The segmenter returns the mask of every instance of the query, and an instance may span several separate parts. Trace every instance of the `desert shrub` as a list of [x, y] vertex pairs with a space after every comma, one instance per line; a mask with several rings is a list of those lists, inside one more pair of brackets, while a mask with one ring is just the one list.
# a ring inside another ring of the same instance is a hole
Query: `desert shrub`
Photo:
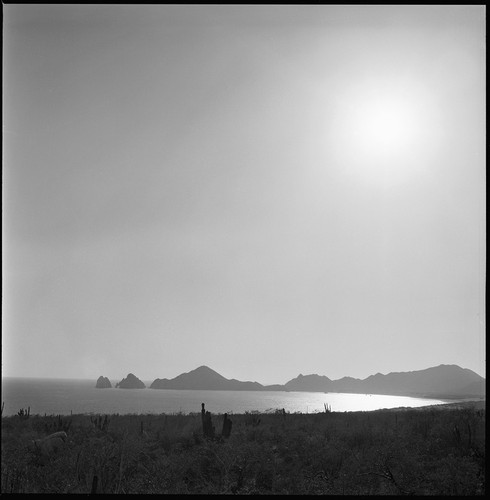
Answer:
[[[96, 476], [98, 493], [285, 494], [350, 494], [354, 495], [391, 494], [484, 495], [485, 478], [485, 411], [447, 409], [434, 411], [421, 410], [308, 414], [294, 414], [275, 412], [232, 415], [233, 428], [229, 439], [208, 439], [203, 436], [199, 413], [188, 415], [109, 415], [107, 427], [93, 425], [94, 415], [71, 415], [67, 446], [57, 454], [47, 457], [37, 456], [28, 446], [32, 439], [41, 437], [58, 421], [55, 416], [2, 417], [1, 493], [90, 493]], [[223, 416], [213, 414], [213, 422], [219, 434]]]

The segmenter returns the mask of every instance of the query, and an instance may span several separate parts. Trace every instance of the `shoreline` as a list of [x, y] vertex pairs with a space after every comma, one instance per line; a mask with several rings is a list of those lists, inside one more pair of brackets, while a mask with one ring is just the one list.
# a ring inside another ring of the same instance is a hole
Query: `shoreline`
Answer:
[[[356, 413], [402, 412], [413, 410], [419, 411], [442, 410], [460, 410], [464, 409], [479, 410], [486, 410], [486, 400], [477, 399], [479, 400], [470, 400], [437, 404], [417, 407], [408, 407], [382, 408], [374, 410], [338, 411], [332, 411], [331, 414]], [[179, 415], [184, 416], [193, 416], [200, 415], [200, 411], [185, 413], [179, 412], [155, 414], [157, 413], [107, 413], [108, 416], [118, 415], [118, 417], [133, 416], [141, 417], [146, 416]], [[249, 414], [262, 415], [269, 415], [275, 413], [270, 411], [253, 411], [242, 413], [230, 413], [230, 415], [239, 416], [244, 416]], [[76, 413], [59, 415], [63, 417], [74, 417], [99, 415], [105, 413]], [[302, 413], [288, 413], [286, 414], [311, 416], [324, 414], [324, 412]], [[53, 414], [47, 415], [35, 414], [31, 414], [31, 417], [49, 418], [57, 415]], [[16, 417], [16, 414], [2, 415], [1, 419]], [[224, 413], [212, 413], [217, 416], [224, 415]]]
[[417, 407], [401, 407], [393, 408], [382, 410], [374, 410], [377, 411], [397, 411], [420, 410], [429, 410], [436, 409], [434, 410], [455, 409], [467, 409], [482, 410], [486, 409], [486, 399], [476, 399], [472, 400], [468, 400], [448, 402], [443, 403], [434, 405], [430, 405]]

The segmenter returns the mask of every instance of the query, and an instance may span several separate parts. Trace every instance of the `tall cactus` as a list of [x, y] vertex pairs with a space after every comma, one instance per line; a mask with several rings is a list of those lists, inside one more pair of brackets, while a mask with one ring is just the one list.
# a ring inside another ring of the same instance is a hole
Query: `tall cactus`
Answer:
[[201, 417], [202, 421], [203, 431], [204, 436], [209, 438], [213, 438], [215, 434], [215, 429], [213, 425], [212, 424], [211, 418], [211, 414], [209, 411], [205, 411], [205, 405], [206, 404], [202, 403]]
[[225, 438], [229, 438], [231, 431], [232, 426], [232, 422], [228, 417], [227, 412], [226, 414], [225, 412], [224, 417], [222, 432], [222, 436]]

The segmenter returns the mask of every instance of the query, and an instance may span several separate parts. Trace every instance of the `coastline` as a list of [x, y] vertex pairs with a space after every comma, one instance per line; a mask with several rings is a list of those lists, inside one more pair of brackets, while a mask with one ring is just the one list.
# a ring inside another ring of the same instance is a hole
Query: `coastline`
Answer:
[[416, 407], [402, 407], [392, 408], [384, 410], [376, 410], [379, 411], [390, 411], [417, 410], [422, 411], [433, 410], [433, 409], [437, 410], [454, 409], [459, 410], [463, 409], [482, 410], [486, 410], [486, 399], [475, 399], [471, 400], [467, 400], [452, 402], [446, 402], [441, 404], [431, 405]]

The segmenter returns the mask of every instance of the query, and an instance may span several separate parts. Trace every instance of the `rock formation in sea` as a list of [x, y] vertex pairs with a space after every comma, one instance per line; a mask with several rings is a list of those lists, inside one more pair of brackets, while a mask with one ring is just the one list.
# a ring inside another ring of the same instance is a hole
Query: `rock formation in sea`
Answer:
[[97, 379], [96, 386], [96, 388], [104, 389], [107, 388], [112, 388], [112, 385], [110, 381], [107, 377], [101, 376]]
[[116, 388], [133, 389], [141, 389], [146, 388], [145, 384], [133, 374], [129, 373], [126, 378], [125, 378], [118, 383], [116, 384]]

